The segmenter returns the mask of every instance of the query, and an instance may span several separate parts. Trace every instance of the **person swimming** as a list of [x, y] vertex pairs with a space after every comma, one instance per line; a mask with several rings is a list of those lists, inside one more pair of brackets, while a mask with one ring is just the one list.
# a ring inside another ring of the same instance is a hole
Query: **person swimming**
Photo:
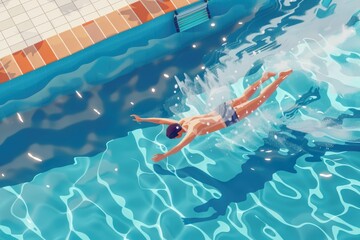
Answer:
[[185, 132], [186, 134], [180, 143], [165, 153], [154, 155], [152, 159], [156, 162], [161, 160], [181, 150], [185, 146], [195, 139], [195, 137], [217, 131], [232, 125], [238, 122], [250, 114], [268, 99], [276, 90], [280, 83], [284, 81], [292, 72], [292, 69], [280, 73], [278, 78], [273, 82], [263, 89], [257, 97], [249, 101], [250, 98], [256, 91], [261, 84], [277, 74], [270, 72], [264, 73], [262, 77], [244, 91], [243, 95], [235, 99], [223, 103], [219, 105], [212, 111], [208, 113], [190, 117], [184, 118], [178, 121], [167, 118], [142, 118], [135, 114], [132, 114], [133, 120], [137, 122], [151, 122], [157, 124], [164, 124], [168, 125], [166, 132], [166, 136], [171, 139], [180, 138]]

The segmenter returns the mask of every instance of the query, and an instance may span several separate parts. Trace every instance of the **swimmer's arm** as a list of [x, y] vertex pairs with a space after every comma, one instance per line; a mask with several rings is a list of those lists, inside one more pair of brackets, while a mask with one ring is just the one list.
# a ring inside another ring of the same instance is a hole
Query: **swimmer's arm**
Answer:
[[190, 142], [194, 140], [194, 139], [197, 135], [193, 132], [191, 128], [190, 129], [189, 127], [188, 132], [182, 141], [177, 145], [167, 152], [163, 154], [158, 154], [154, 155], [153, 160], [157, 162], [179, 151], [184, 147], [190, 143]]
[[142, 122], [149, 122], [157, 124], [165, 124], [169, 125], [171, 124], [178, 123], [178, 121], [172, 119], [164, 118], [142, 118]]
[[133, 114], [134, 115], [130, 115], [134, 118], [133, 120], [137, 122], [149, 122], [157, 124], [164, 124], [171, 125], [169, 124], [179, 123], [175, 120], [166, 118], [142, 118], [137, 115]]

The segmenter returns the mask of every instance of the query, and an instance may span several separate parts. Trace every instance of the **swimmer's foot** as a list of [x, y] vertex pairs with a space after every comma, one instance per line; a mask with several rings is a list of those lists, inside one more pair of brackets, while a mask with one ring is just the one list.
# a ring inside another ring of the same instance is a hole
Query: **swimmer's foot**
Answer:
[[261, 78], [258, 82], [259, 86], [262, 82], [263, 83], [272, 77], [276, 75], [276, 73], [272, 72], [264, 72]]
[[279, 74], [279, 78], [283, 79], [290, 75], [293, 71], [294, 70], [291, 69], [284, 71]]
[[272, 72], [264, 72], [262, 76], [262, 80], [264, 81], [267, 80], [272, 77], [276, 75], [276, 73]]

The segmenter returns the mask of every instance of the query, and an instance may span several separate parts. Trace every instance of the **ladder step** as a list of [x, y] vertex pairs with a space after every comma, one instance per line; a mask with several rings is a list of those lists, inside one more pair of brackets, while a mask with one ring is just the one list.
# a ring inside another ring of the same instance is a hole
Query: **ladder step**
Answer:
[[204, 19], [201, 21], [199, 21], [188, 24], [187, 25], [179, 26], [181, 31], [184, 31], [191, 28], [196, 26], [207, 21], [209, 19]]
[[188, 9], [182, 13], [178, 14], [175, 15], [174, 19], [176, 27], [179, 32], [185, 31], [196, 26], [209, 20], [209, 15], [210, 13], [208, 11], [207, 4], [201, 4], [199, 7], [199, 5], [195, 7]]
[[177, 19], [180, 20], [186, 19], [190, 17], [204, 14], [207, 14], [206, 10], [203, 10], [195, 12], [193, 14], [185, 16], [177, 16]]
[[191, 7], [184, 10], [179, 10], [178, 17], [185, 17], [190, 15], [194, 13], [195, 12], [200, 11], [207, 8], [207, 3], [203, 3], [199, 5], [191, 6]]
[[180, 23], [184, 23], [188, 22], [193, 21], [200, 18], [208, 18], [208, 17], [207, 13], [201, 13], [201, 14], [190, 16], [189, 17], [178, 20], [179, 25]]
[[207, 17], [203, 17], [201, 18], [195, 19], [192, 21], [191, 21], [184, 23], [179, 23], [179, 26], [183, 26], [192, 24], [202, 22], [200, 23], [207, 21], [208, 19]]

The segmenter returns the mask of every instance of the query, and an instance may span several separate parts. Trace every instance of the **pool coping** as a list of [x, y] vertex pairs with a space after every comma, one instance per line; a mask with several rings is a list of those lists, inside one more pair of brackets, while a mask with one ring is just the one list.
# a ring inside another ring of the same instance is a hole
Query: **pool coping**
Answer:
[[136, 0], [131, 2], [128, 6], [125, 6], [117, 10], [55, 35], [4, 57], [0, 58], [0, 85], [11, 80], [55, 62], [87, 48], [106, 39], [141, 25], [163, 15], [202, 0]]

